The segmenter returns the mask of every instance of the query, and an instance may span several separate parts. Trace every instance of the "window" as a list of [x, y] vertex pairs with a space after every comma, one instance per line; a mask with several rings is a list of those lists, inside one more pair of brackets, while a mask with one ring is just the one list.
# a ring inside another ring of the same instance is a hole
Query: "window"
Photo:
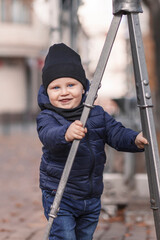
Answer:
[[31, 1], [27, 0], [0, 0], [1, 6], [1, 20], [2, 22], [23, 23], [27, 24], [30, 23], [31, 19]]

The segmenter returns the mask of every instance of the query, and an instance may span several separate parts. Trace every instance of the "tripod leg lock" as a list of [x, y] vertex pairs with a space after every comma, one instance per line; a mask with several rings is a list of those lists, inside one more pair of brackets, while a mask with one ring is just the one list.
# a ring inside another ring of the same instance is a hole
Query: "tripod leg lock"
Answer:
[[56, 215], [54, 215], [50, 213], [49, 212], [48, 216], [54, 219], [58, 216]]
[[153, 105], [137, 105], [137, 107], [142, 108], [153, 108]]
[[83, 104], [84, 106], [88, 108], [94, 108], [94, 106], [90, 104], [84, 103]]
[[54, 219], [57, 217], [57, 213], [60, 209], [59, 207], [56, 212], [52, 207], [52, 204], [51, 206], [51, 210], [49, 214], [47, 215], [50, 217]]
[[125, 14], [130, 13], [142, 13], [143, 11], [141, 7], [140, 0], [113, 0], [113, 14], [115, 15], [121, 13]]
[[158, 210], [159, 208], [160, 207], [156, 206], [156, 201], [153, 199], [150, 200], [151, 205], [151, 209], [154, 210]]

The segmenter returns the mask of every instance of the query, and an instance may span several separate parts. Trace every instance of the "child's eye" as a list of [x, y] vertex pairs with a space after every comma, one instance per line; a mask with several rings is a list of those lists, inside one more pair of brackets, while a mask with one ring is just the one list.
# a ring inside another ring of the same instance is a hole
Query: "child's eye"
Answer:
[[75, 85], [73, 84], [68, 84], [68, 87], [73, 87]]
[[54, 86], [56, 87], [54, 87], [52, 88], [56, 90], [60, 88], [58, 86]]

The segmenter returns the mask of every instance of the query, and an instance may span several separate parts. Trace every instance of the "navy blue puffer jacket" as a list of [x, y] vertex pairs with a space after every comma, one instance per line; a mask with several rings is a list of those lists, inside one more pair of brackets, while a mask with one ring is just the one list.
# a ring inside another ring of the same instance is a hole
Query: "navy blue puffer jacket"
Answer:
[[[91, 111], [86, 126], [88, 131], [85, 137], [81, 140], [77, 154], [65, 189], [64, 195], [79, 199], [98, 197], [102, 194], [103, 188], [103, 171], [106, 158], [104, 148], [106, 143], [119, 151], [136, 152], [141, 150], [137, 148], [134, 142], [138, 133], [126, 128], [120, 123], [115, 120], [99, 106], [95, 106]], [[71, 122], [66, 120], [65, 118], [50, 110], [45, 109], [40, 112], [37, 118], [37, 128], [40, 139], [43, 145], [43, 153], [40, 168], [40, 188], [51, 191], [56, 191], [63, 171], [70, 148], [72, 143], [65, 141], [65, 133]], [[48, 96], [46, 95], [43, 87], [41, 85], [38, 98], [39, 105], [42, 110], [45, 103], [49, 102]]]

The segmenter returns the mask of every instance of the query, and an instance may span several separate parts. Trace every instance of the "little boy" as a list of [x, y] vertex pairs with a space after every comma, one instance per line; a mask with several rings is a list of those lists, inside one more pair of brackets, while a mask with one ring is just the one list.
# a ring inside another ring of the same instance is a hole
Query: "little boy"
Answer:
[[98, 222], [101, 207], [100, 198], [103, 191], [103, 171], [106, 158], [104, 148], [106, 143], [119, 151], [136, 152], [143, 151], [144, 145], [148, 143], [142, 134], [126, 128], [120, 123], [116, 121], [106, 112], [99, 106], [95, 106], [91, 111], [85, 128], [79, 120], [83, 109], [83, 103], [85, 100], [85, 94], [88, 89], [89, 84], [82, 66], [80, 56], [70, 48], [63, 43], [51, 46], [45, 60], [42, 77], [43, 83], [39, 90], [38, 101], [41, 111], [37, 118], [37, 128], [40, 139], [43, 145], [43, 153], [40, 168], [40, 187], [42, 191], [43, 204], [46, 218], [48, 219], [48, 215], [55, 196], [60, 179], [69, 153], [72, 142], [75, 138], [81, 140], [63, 196], [57, 218], [55, 218], [49, 237], [50, 240], [91, 240]]

